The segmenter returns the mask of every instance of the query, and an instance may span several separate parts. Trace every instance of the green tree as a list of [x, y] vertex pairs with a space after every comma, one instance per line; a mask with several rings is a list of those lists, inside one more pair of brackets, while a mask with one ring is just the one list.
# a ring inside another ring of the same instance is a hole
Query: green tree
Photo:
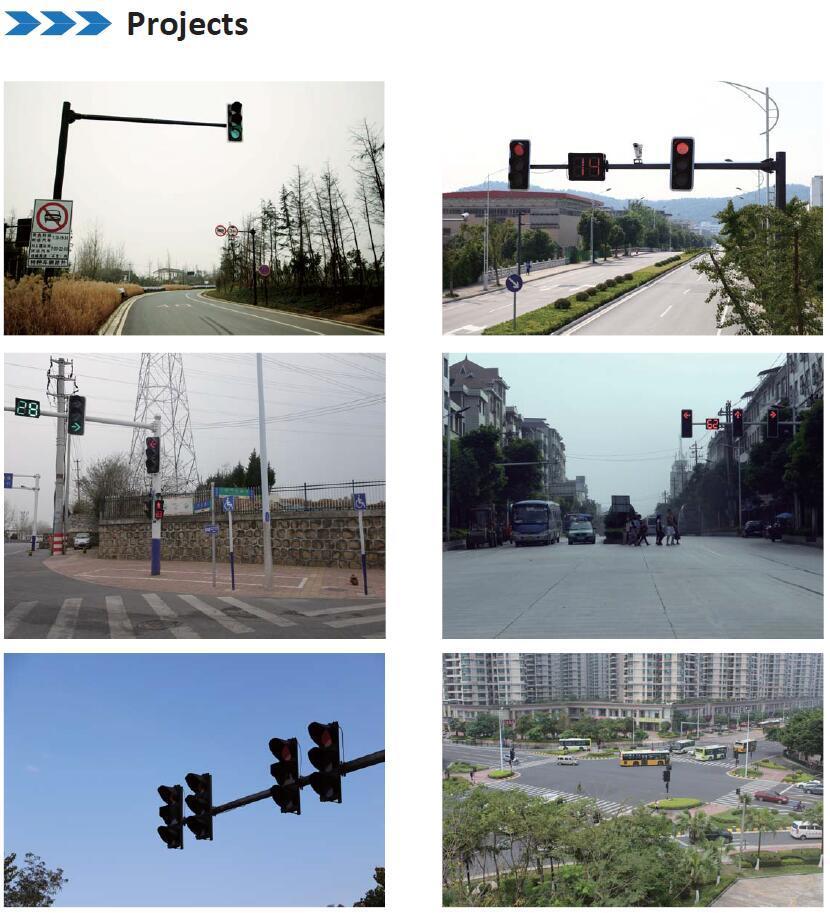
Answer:
[[543, 467], [539, 465], [521, 465], [511, 466], [510, 463], [538, 463], [542, 457], [541, 450], [537, 442], [530, 440], [515, 439], [508, 442], [503, 449], [504, 460], [508, 465], [504, 467], [506, 482], [503, 492], [505, 498], [511, 503], [540, 496], [542, 492]]
[[385, 867], [376, 867], [373, 876], [375, 882], [375, 886], [368, 890], [364, 896], [352, 906], [356, 907], [385, 907]]
[[100, 458], [87, 466], [85, 476], [79, 481], [83, 504], [91, 506], [96, 516], [101, 516], [108, 497], [121, 497], [132, 492], [131, 475], [129, 461], [124, 455], [116, 454]]
[[823, 758], [823, 711], [819, 709], [797, 711], [780, 731], [780, 742], [790, 751], [804, 758], [818, 755], [820, 759]]
[[53, 905], [57, 894], [68, 881], [61, 868], [49, 870], [41, 858], [33, 853], [26, 853], [23, 866], [15, 865], [17, 854], [12, 853], [4, 857], [4, 905], [10, 907], [48, 907]]
[[505, 482], [504, 468], [498, 464], [502, 462], [499, 430], [492, 426], [485, 426], [462, 436], [459, 442], [460, 450], [472, 457], [475, 463], [477, 476], [474, 499], [475, 503], [486, 504], [497, 502], [500, 498]]
[[803, 201], [793, 198], [783, 210], [753, 205], [736, 210], [731, 200], [717, 217], [721, 224], [720, 238], [722, 253], [713, 253], [693, 267], [708, 277], [715, 286], [707, 299], [717, 301], [719, 326], [738, 326], [740, 333], [752, 335], [813, 335], [822, 333], [822, 207], [811, 208]]
[[483, 713], [477, 716], [476, 719], [467, 723], [466, 735], [474, 739], [480, 739], [493, 738], [498, 735], [499, 728], [498, 719], [495, 715]]
[[767, 808], [760, 808], [750, 807], [748, 810], [748, 828], [757, 830], [758, 834], [758, 845], [757, 852], [760, 859], [762, 837], [764, 833], [769, 833], [774, 834], [779, 828], [779, 817], [777, 812]]
[[611, 227], [608, 237], [608, 243], [615, 253], [616, 254], [617, 250], [625, 244], [625, 235], [621, 227], [618, 222], [615, 222]]
[[[606, 250], [608, 244], [612, 226], [614, 223], [613, 218], [609, 213], [595, 207], [593, 233], [595, 257], [597, 252]], [[577, 230], [583, 242], [583, 248], [590, 251], [591, 221], [591, 210], [585, 210], [581, 215]]]
[[628, 213], [620, 217], [616, 220], [618, 225], [622, 232], [624, 240], [626, 255], [632, 246], [640, 246], [644, 233], [644, 226], [642, 220], [637, 216], [636, 211], [629, 211]]
[[[256, 450], [252, 450], [245, 473], [245, 477], [244, 486], [257, 488], [261, 488], [261, 460]], [[275, 482], [275, 470], [268, 464], [268, 479], [269, 491]]]
[[783, 473], [784, 481], [794, 488], [806, 504], [820, 508], [823, 500], [823, 399], [815, 403], [802, 415], [797, 434], [787, 450], [788, 461]]

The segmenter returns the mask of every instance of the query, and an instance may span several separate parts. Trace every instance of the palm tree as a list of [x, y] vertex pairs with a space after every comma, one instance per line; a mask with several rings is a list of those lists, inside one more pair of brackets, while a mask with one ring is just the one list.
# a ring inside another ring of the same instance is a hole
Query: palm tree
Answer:
[[702, 812], [695, 814], [688, 812], [682, 812], [675, 821], [677, 833], [687, 833], [691, 844], [695, 844], [704, 839], [706, 834], [711, 828], [709, 816]]
[[807, 809], [804, 815], [804, 819], [809, 823], [817, 825], [822, 828], [822, 836], [820, 844], [820, 857], [823, 857], [823, 802], [819, 802]]
[[767, 832], [774, 834], [778, 829], [779, 818], [777, 813], [770, 809], [764, 808], [753, 808], [749, 810], [750, 826], [758, 829], [758, 844], [756, 868], [760, 868], [760, 859], [762, 839], [763, 834]]
[[689, 878], [690, 884], [695, 890], [695, 905], [700, 901], [700, 886], [712, 877], [715, 871], [711, 854], [708, 850], [700, 851], [693, 847], [686, 856], [686, 872]]

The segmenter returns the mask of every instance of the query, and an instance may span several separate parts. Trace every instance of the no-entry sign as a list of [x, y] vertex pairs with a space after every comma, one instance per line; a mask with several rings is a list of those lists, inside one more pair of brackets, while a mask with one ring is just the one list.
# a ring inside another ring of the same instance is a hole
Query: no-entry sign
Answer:
[[45, 268], [68, 269], [69, 263], [72, 211], [72, 200], [49, 200], [38, 199], [34, 200], [31, 234], [28, 251], [28, 268]]

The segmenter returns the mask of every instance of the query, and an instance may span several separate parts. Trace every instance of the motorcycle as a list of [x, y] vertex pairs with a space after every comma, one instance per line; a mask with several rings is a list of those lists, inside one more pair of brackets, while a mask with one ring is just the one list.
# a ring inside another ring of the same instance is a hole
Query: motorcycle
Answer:
[[780, 523], [775, 522], [766, 526], [765, 531], [766, 537], [772, 542], [782, 539], [783, 533], [783, 529]]

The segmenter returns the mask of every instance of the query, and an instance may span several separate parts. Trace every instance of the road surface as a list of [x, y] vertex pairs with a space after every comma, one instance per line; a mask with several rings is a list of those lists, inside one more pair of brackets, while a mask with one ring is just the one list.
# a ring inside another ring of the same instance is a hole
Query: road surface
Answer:
[[156, 592], [105, 586], [82, 581], [48, 570], [40, 556], [27, 556], [25, 546], [6, 545], [4, 566], [5, 638], [186, 638], [199, 639], [228, 638], [382, 638], [385, 626], [385, 606], [382, 601], [307, 597], [300, 598]]
[[604, 545], [556, 545], [518, 549], [514, 545], [443, 553], [444, 636], [492, 638], [689, 638], [822, 638], [823, 551], [803, 546], [734, 537], [697, 537], [685, 535], [679, 547]]
[[[550, 304], [558, 298], [568, 296], [613, 277], [644, 268], [670, 256], [670, 252], [662, 251], [614, 260], [598, 261], [595, 265], [551, 275], [534, 281], [533, 274], [516, 296], [517, 314], [521, 315]], [[481, 295], [445, 302], [443, 306], [443, 334], [479, 335], [488, 327], [513, 318], [513, 293], [507, 291], [502, 284], [496, 290]]]
[[264, 307], [222, 301], [208, 297], [198, 289], [148, 293], [133, 298], [123, 306], [124, 310], [112, 324], [112, 335], [299, 335], [316, 336], [337, 335], [378, 335], [375, 331], [330, 320], [308, 317]]
[[717, 306], [715, 300], [707, 304], [706, 299], [713, 286], [708, 279], [693, 269], [691, 261], [652, 283], [634, 291], [560, 331], [559, 335], [735, 335], [738, 327], [719, 328], [717, 322]]

